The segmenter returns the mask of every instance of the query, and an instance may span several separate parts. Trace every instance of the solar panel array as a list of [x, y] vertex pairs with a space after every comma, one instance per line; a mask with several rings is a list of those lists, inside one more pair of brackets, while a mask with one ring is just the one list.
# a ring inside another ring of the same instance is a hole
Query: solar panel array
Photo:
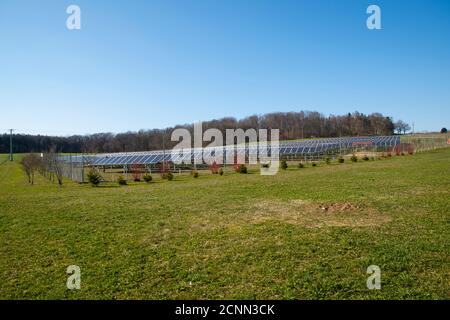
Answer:
[[[235, 155], [235, 149], [238, 156], [259, 155], [261, 151], [256, 144], [245, 145], [190, 149], [178, 150], [174, 152], [171, 150], [161, 151], [163, 150], [153, 151], [102, 154], [88, 155], [66, 156], [61, 157], [61, 160], [95, 166], [118, 166], [136, 164], [146, 165], [160, 163], [164, 161], [192, 163], [191, 161], [201, 162], [206, 157], [214, 157], [216, 153], [222, 151], [225, 157], [224, 161]], [[400, 143], [400, 136], [373, 136], [371, 137], [353, 137], [331, 138], [317, 139], [298, 141], [280, 142], [278, 147], [269, 143], [266, 150], [270, 154], [278, 151], [280, 156], [293, 155], [310, 155], [324, 153], [329, 151], [347, 149], [360, 144], [369, 144], [376, 147], [392, 147]]]

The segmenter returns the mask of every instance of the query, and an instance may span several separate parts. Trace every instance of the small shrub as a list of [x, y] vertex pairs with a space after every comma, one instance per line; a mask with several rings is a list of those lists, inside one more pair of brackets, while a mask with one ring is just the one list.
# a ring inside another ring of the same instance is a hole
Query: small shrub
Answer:
[[325, 160], [326, 164], [330, 164], [331, 163], [331, 159], [329, 157], [325, 158]]
[[140, 182], [142, 178], [142, 165], [136, 164], [132, 164], [131, 167], [131, 174], [134, 182]]
[[117, 181], [120, 186], [121, 185], [127, 185], [127, 182], [125, 178], [121, 175], [117, 178]]
[[281, 160], [280, 167], [281, 165], [281, 169], [286, 170], [288, 167], [287, 162], [285, 160]]
[[317, 163], [316, 162], [312, 162], [312, 167], [316, 167], [317, 165]]
[[366, 155], [364, 155], [362, 159], [362, 160], [367, 161], [369, 160], [369, 157]]
[[219, 172], [219, 170], [220, 166], [214, 161], [210, 166], [211, 173], [214, 174], [218, 174]]
[[353, 162], [357, 162], [358, 160], [358, 158], [354, 155], [349, 159]]
[[299, 163], [298, 166], [298, 168], [304, 168], [304, 164], [303, 163]]
[[199, 176], [199, 174], [197, 170], [193, 170], [192, 172], [191, 170], [191, 174], [194, 178], [198, 178]]
[[345, 161], [343, 157], [339, 157], [338, 159], [338, 163], [344, 163], [344, 161]]
[[92, 169], [88, 172], [87, 176], [89, 183], [93, 186], [98, 186], [100, 183], [102, 179], [102, 177], [99, 173]]
[[150, 173], [145, 173], [143, 177], [143, 178], [146, 183], [150, 183], [152, 181], [152, 177]]
[[246, 174], [248, 173], [247, 168], [244, 164], [241, 164], [239, 167], [239, 173]]
[[219, 175], [221, 175], [221, 177], [224, 173], [223, 169], [221, 167], [219, 170]]
[[170, 181], [173, 180], [174, 176], [173, 176], [172, 172], [168, 171], [166, 173], [165, 171], [162, 175], [162, 179], [166, 179]]

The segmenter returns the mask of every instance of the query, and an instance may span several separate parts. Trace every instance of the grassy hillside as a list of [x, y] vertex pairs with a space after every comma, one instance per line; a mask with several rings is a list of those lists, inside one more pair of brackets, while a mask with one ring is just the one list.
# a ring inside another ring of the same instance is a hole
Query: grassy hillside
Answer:
[[[117, 299], [236, 299], [323, 299], [386, 299], [450, 299], [450, 149], [414, 155], [360, 163], [322, 164], [318, 167], [290, 168], [274, 176], [261, 176], [255, 172], [247, 175], [227, 173], [223, 176], [201, 175], [198, 179], [184, 177], [169, 181], [133, 184], [121, 187], [111, 183], [96, 188], [67, 181], [61, 188], [38, 176], [36, 185], [29, 186], [17, 162], [11, 163], [0, 157], [0, 298], [88, 299], [92, 298]], [[66, 267], [73, 264], [81, 266], [81, 290], [66, 290]], [[368, 290], [366, 286], [366, 268], [373, 264], [381, 267], [382, 290]]]

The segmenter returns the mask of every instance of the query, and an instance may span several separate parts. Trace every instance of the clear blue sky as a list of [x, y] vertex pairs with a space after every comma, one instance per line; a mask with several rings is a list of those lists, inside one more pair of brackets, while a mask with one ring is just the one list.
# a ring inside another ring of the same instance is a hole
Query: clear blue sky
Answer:
[[[316, 110], [326, 114], [339, 114], [356, 110], [366, 113], [380, 112], [415, 124], [416, 130], [439, 130], [442, 126], [450, 127], [450, 0], [367, 1], [351, 0], [309, 1], [220, 0], [136, 1], [114, 0], [42, 0], [38, 1], [0, 0], [0, 133], [11, 127], [21, 132], [65, 135], [74, 133], [115, 132], [162, 127], [227, 116], [240, 118], [248, 115], [280, 111]], [[371, 31], [366, 28], [366, 8], [371, 4], [380, 5], [382, 12], [382, 30]], [[81, 6], [82, 29], [77, 31], [66, 30], [66, 9], [71, 3]]]

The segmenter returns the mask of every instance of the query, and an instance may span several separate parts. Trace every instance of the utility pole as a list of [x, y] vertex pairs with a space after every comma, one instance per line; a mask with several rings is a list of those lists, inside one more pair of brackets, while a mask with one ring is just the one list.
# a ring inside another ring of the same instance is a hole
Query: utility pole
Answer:
[[162, 164], [163, 164], [162, 172], [165, 173], [165, 137], [167, 128], [165, 128], [163, 134], [163, 160]]
[[9, 160], [12, 161], [13, 161], [13, 141], [12, 137], [13, 131], [15, 129], [9, 129], [10, 133], [10, 149]]

